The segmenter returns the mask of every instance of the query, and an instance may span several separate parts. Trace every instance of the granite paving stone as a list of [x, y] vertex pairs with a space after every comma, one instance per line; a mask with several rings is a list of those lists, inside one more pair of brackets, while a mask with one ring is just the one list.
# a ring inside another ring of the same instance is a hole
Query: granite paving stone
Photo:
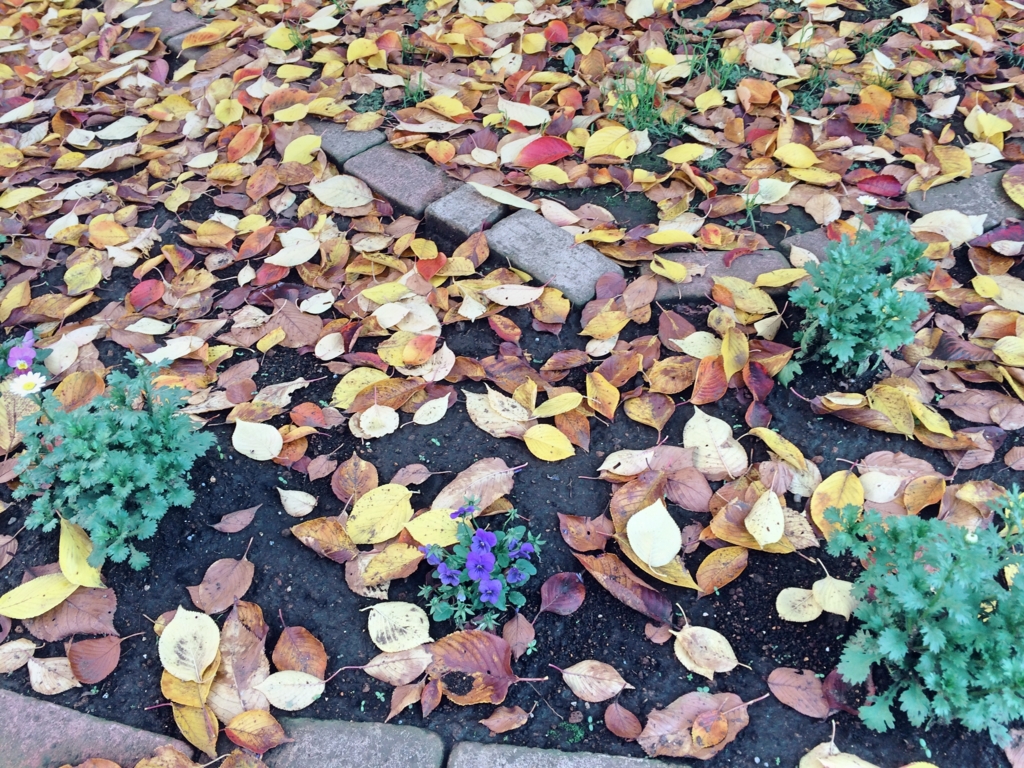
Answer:
[[[204, 26], [205, 22], [187, 10], [176, 11], [172, 9], [171, 0], [163, 0], [154, 4], [136, 6], [123, 14], [124, 18], [151, 13], [144, 25], [149, 28], [160, 28], [161, 32], [160, 38], [166, 42], [171, 38], [178, 37], [187, 32]], [[180, 50], [180, 46], [174, 50]]]
[[533, 211], [521, 210], [500, 221], [487, 232], [487, 240], [492, 253], [508, 259], [517, 267], [527, 272], [539, 283], [548, 283], [561, 291], [573, 304], [582, 305], [594, 297], [598, 280], [604, 273], [613, 272], [623, 274], [621, 267], [589, 245], [576, 243], [572, 235]]
[[[720, 251], [663, 253], [658, 255], [664, 258], [681, 263], [685, 262], [706, 266], [705, 274], [696, 277], [688, 283], [676, 284], [664, 278], [660, 278], [656, 301], [664, 302], [675, 300], [690, 303], [699, 303], [709, 300], [713, 285], [713, 277], [735, 277], [754, 283], [759, 275], [763, 273], [792, 267], [789, 261], [776, 250], [761, 250], [736, 258], [728, 268], [725, 264], [724, 259], [728, 252]], [[765, 289], [767, 293], [774, 295], [784, 294], [789, 287]], [[642, 273], [650, 273], [650, 266], [645, 264], [642, 268]]]
[[[664, 761], [581, 752], [573, 753], [517, 746], [484, 744], [461, 742], [455, 745], [448, 760], [447, 768], [655, 768], [661, 766], [667, 768], [670, 764]], [[687, 763], [673, 761], [671, 765], [681, 768], [687, 768]]]
[[494, 224], [508, 213], [509, 208], [486, 197], [467, 184], [427, 206], [425, 220], [427, 234], [440, 240], [449, 251], [466, 240], [470, 235]]
[[825, 250], [829, 242], [824, 228], [820, 228], [792, 236], [786, 238], [781, 241], [781, 245], [789, 251], [789, 255], [791, 259], [793, 258], [792, 249], [794, 246], [808, 251], [813, 254], [821, 261], [826, 261]]
[[376, 193], [386, 198], [394, 205], [396, 215], [407, 214], [418, 218], [422, 217], [428, 205], [455, 190], [462, 183], [450, 177], [441, 169], [423, 157], [397, 149], [388, 144], [380, 144], [352, 157], [344, 165], [344, 171], [363, 180]]
[[986, 230], [991, 229], [1000, 224], [1004, 218], [1024, 218], [1024, 210], [1010, 199], [1003, 190], [1001, 184], [1003, 172], [991, 172], [986, 174], [944, 184], [924, 192], [910, 192], [905, 197], [913, 210], [921, 214], [950, 209], [956, 210], [967, 215], [987, 214], [984, 226]]
[[263, 759], [269, 768], [440, 768], [444, 760], [444, 744], [439, 736], [427, 730], [408, 726], [299, 718], [284, 718], [279, 721], [293, 742], [282, 745], [267, 753]]
[[193, 754], [192, 748], [176, 739], [105, 720], [49, 702], [0, 689], [0, 768], [57, 768], [67, 764], [76, 765], [92, 758], [103, 758], [130, 768], [143, 758], [152, 755], [159, 746], [169, 745], [189, 756]]
[[357, 155], [383, 143], [387, 138], [381, 130], [361, 131], [347, 131], [344, 125], [322, 120], [312, 119], [307, 121], [317, 135], [321, 135], [321, 147], [329, 159], [338, 166], [342, 166], [346, 162]]

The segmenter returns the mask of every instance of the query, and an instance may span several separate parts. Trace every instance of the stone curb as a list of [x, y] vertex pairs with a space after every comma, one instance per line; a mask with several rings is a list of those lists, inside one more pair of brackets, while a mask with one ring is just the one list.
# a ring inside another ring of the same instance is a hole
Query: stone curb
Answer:
[[623, 275], [621, 267], [589, 245], [576, 243], [572, 235], [533, 211], [520, 210], [510, 216], [501, 220], [487, 232], [487, 240], [491, 250], [497, 255], [508, 259], [517, 267], [529, 273], [539, 282], [548, 283], [562, 292], [573, 304], [582, 305], [595, 296], [597, 280], [605, 273], [612, 272]]
[[[581, 752], [570, 753], [553, 750], [514, 746], [460, 742], [455, 745], [448, 759], [447, 768], [640, 768], [644, 766], [670, 766], [666, 762], [646, 759], [605, 755], [597, 753]], [[679, 768], [686, 768], [686, 763], [672, 763]]]
[[424, 158], [395, 148], [389, 144], [381, 144], [356, 155], [344, 163], [344, 172], [361, 179], [376, 193], [389, 200], [397, 213], [421, 218], [430, 204], [454, 191], [461, 183], [447, 175], [443, 170]]
[[299, 718], [285, 718], [280, 721], [287, 735], [295, 741], [271, 750], [263, 759], [269, 768], [388, 768], [440, 768], [444, 763], [444, 744], [437, 734], [424, 729], [408, 726]]
[[184, 34], [204, 26], [205, 22], [188, 11], [177, 12], [171, 9], [172, 0], [161, 0], [163, 1], [148, 7], [140, 8], [136, 6], [132, 11], [132, 15], [139, 15], [147, 12], [151, 14], [144, 24], [150, 28], [157, 27], [161, 29], [160, 39], [176, 51], [180, 51], [180, 39], [177, 48], [170, 42], [174, 38], [183, 38]]
[[76, 765], [93, 757], [102, 757], [129, 768], [145, 757], [151, 756], [159, 746], [169, 745], [189, 756], [193, 754], [192, 748], [176, 739], [109, 721], [49, 702], [0, 689], [0, 768], [57, 768], [66, 764]]
[[492, 226], [507, 215], [509, 211], [508, 207], [487, 198], [469, 185], [462, 185], [455, 191], [432, 203], [426, 208], [425, 215], [426, 233], [440, 241], [440, 245], [450, 253], [473, 233]]
[[[687, 262], [707, 266], [704, 275], [695, 277], [688, 283], [676, 284], [660, 278], [656, 298], [658, 302], [681, 301], [691, 303], [707, 301], [713, 287], [713, 277], [735, 277], [754, 283], [759, 275], [763, 273], [792, 267], [789, 261], [776, 250], [762, 250], [738, 257], [728, 268], [723, 261], [728, 252], [724, 251], [661, 253], [662, 258], [678, 262]], [[788, 286], [781, 288], [765, 288], [766, 292], [772, 295], [780, 295], [788, 291]], [[640, 271], [644, 274], [651, 273], [650, 266], [645, 264]]]
[[1024, 218], [1024, 210], [1011, 200], [1002, 189], [1001, 180], [1005, 172], [992, 172], [979, 176], [975, 176], [941, 185], [925, 192], [911, 192], [906, 195], [906, 200], [914, 211], [922, 214], [949, 209], [954, 209], [968, 216], [987, 214], [984, 226], [986, 230], [994, 228], [1007, 218]]

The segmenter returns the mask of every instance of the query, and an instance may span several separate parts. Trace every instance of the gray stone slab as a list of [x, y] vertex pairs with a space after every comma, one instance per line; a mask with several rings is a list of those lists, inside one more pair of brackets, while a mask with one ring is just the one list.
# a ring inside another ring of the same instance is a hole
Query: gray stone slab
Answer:
[[808, 232], [788, 237], [781, 241], [781, 245], [789, 251], [790, 258], [792, 259], [792, 248], [795, 246], [806, 250], [818, 257], [819, 261], [826, 261], [825, 251], [829, 241], [824, 228], [819, 228]]
[[422, 217], [428, 205], [455, 190], [462, 183], [451, 178], [441, 169], [423, 157], [397, 149], [388, 144], [381, 144], [352, 157], [344, 165], [344, 171], [363, 180], [375, 192], [391, 201], [397, 214], [407, 214], [418, 218]]
[[331, 161], [340, 166], [357, 155], [383, 143], [387, 138], [381, 130], [363, 131], [347, 131], [343, 125], [321, 120], [307, 120], [310, 126], [316, 134], [321, 136], [321, 147]]
[[66, 764], [76, 765], [90, 758], [103, 758], [128, 767], [153, 754], [158, 747], [168, 745], [191, 757], [194, 751], [186, 744], [175, 739], [91, 716], [66, 707], [0, 689], [0, 768], [57, 768]]
[[1005, 218], [1024, 218], [1024, 210], [1010, 199], [1003, 190], [1001, 184], [1002, 172], [993, 172], [984, 175], [956, 181], [941, 185], [925, 192], [911, 192], [906, 195], [906, 200], [914, 211], [924, 214], [935, 211], [953, 209], [968, 215], [988, 214], [984, 226], [986, 230], [994, 228]]
[[[481, 744], [460, 741], [454, 746], [447, 764], [447, 768], [638, 768], [664, 766], [671, 765], [663, 761], [580, 752], [573, 753], [516, 746]], [[685, 768], [686, 763], [673, 762], [679, 768]]]
[[[166, 41], [187, 32], [204, 26], [206, 22], [187, 10], [175, 11], [171, 8], [171, 0], [162, 0], [158, 4], [142, 7], [137, 6], [125, 13], [124, 17], [128, 18], [146, 13], [151, 14], [144, 24], [149, 28], [160, 28], [162, 40]], [[174, 50], [180, 50], [180, 46]]]
[[439, 240], [450, 250], [465, 241], [470, 235], [494, 224], [509, 213], [508, 207], [489, 199], [468, 184], [460, 187], [455, 191], [432, 203], [426, 208], [425, 219], [427, 233]]
[[500, 221], [487, 232], [487, 240], [492, 253], [509, 260], [517, 267], [529, 273], [539, 282], [548, 283], [561, 291], [573, 304], [582, 305], [594, 297], [597, 282], [601, 275], [610, 272], [622, 274], [621, 267], [589, 245], [576, 243], [573, 236], [534, 211], [521, 210]]
[[295, 741], [276, 748], [263, 757], [268, 768], [440, 768], [444, 759], [444, 745], [439, 736], [427, 730], [408, 726], [297, 718], [287, 718], [280, 720], [287, 735]]
[[176, 53], [179, 57], [187, 60], [198, 61], [204, 54], [210, 50], [209, 46], [192, 47], [186, 50], [182, 50], [183, 41], [187, 34], [194, 30], [187, 30], [164, 40], [169, 49]]
[[[759, 275], [767, 272], [791, 267], [789, 261], [776, 250], [762, 250], [736, 258], [730, 267], [725, 267], [724, 258], [728, 252], [722, 251], [663, 253], [658, 255], [664, 258], [681, 263], [685, 262], [706, 266], [705, 273], [684, 284], [677, 284], [660, 277], [656, 297], [656, 301], [682, 301], [692, 303], [698, 303], [707, 300], [711, 293], [713, 285], [713, 277], [735, 277], [754, 283]], [[768, 294], [780, 295], [789, 291], [788, 287], [765, 289]], [[649, 265], [644, 265], [641, 271], [646, 274], [651, 272]]]

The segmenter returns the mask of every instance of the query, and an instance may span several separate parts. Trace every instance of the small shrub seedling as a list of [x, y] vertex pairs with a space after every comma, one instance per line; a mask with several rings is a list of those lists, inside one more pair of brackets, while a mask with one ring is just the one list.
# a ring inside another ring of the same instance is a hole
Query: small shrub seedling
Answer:
[[861, 718], [872, 730], [884, 731], [895, 726], [891, 707], [896, 703], [915, 727], [933, 721], [957, 721], [972, 731], [987, 731], [994, 742], [1004, 746], [1009, 740], [1007, 724], [1024, 716], [1024, 651], [1019, 644], [1024, 628], [1024, 577], [1015, 578], [1024, 556], [1024, 496], [1015, 485], [1007, 495], [991, 504], [997, 518], [992, 525], [972, 531], [937, 519], [923, 519], [916, 515], [883, 517], [852, 505], [826, 510], [826, 519], [837, 526], [827, 544], [832, 555], [850, 554], [868, 563], [856, 581], [853, 594], [859, 601], [854, 614], [863, 626], [847, 641], [838, 670], [847, 681], [863, 683], [875, 665], [887, 669], [893, 683], [859, 709]]
[[874, 229], [861, 231], [854, 242], [844, 235], [841, 243], [830, 242], [826, 249], [826, 260], [820, 264], [806, 265], [810, 277], [789, 293], [789, 300], [806, 312], [800, 331], [795, 336], [801, 348], [779, 376], [784, 385], [801, 372], [799, 360], [807, 357], [820, 358], [835, 370], [856, 364], [858, 376], [880, 361], [882, 352], [896, 349], [913, 340], [913, 323], [927, 308], [927, 300], [922, 294], [896, 289], [898, 281], [927, 271], [927, 261], [922, 258], [926, 246], [914, 238], [906, 220], [889, 214], [880, 214]]
[[419, 595], [429, 600], [429, 608], [434, 621], [453, 620], [460, 629], [473, 617], [477, 617], [475, 623], [483, 629], [494, 629], [497, 625], [497, 616], [511, 606], [522, 609], [527, 600], [519, 590], [537, 571], [531, 560], [534, 555], [539, 556], [543, 541], [528, 532], [524, 525], [492, 531], [470, 527], [469, 522], [477, 510], [476, 502], [470, 501], [451, 515], [458, 520], [458, 542], [450, 550], [434, 545], [422, 548], [427, 556], [427, 562], [436, 568], [432, 575], [440, 584], [422, 586]]
[[186, 484], [186, 474], [215, 441], [211, 434], [194, 432], [190, 419], [179, 411], [182, 392], [152, 385], [159, 367], [130, 356], [136, 370], [134, 378], [118, 370], [108, 376], [107, 391], [85, 405], [67, 413], [52, 392], [43, 396], [41, 410], [18, 423], [26, 448], [19, 463], [21, 484], [14, 492], [14, 499], [24, 499], [37, 493], [25, 526], [50, 531], [58, 524], [58, 514], [86, 529], [95, 547], [88, 560], [97, 567], [108, 557], [116, 563], [128, 559], [132, 569], [139, 570], [149, 564], [149, 556], [136, 548], [132, 541], [152, 538], [159, 522], [171, 506], [189, 506], [195, 497]]

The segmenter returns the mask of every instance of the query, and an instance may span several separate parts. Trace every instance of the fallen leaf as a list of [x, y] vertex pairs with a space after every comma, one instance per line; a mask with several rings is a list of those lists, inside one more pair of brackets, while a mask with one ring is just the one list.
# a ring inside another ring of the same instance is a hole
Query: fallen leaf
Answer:
[[225, 514], [217, 524], [210, 525], [211, 527], [221, 532], [228, 533], [238, 533], [249, 525], [253, 520], [257, 511], [263, 504], [257, 506]]
[[518, 705], [512, 708], [502, 707], [497, 708], [489, 717], [478, 722], [488, 728], [492, 735], [503, 733], [520, 728], [528, 722], [530, 715]]
[[632, 685], [628, 684], [614, 668], [605, 663], [594, 660], [585, 660], [560, 671], [567, 686], [582, 700], [593, 703], [604, 701], [616, 695], [624, 689], [633, 689]]
[[768, 678], [768, 686], [775, 697], [784, 704], [807, 716], [820, 719], [827, 717], [830, 707], [824, 695], [821, 681], [812, 671], [780, 667], [772, 671]]
[[541, 588], [541, 604], [538, 615], [547, 612], [563, 616], [571, 615], [581, 606], [585, 598], [586, 592], [580, 573], [556, 573], [545, 581]]
[[371, 607], [368, 618], [368, 630], [371, 640], [383, 651], [392, 653], [407, 650], [431, 642], [429, 634], [429, 619], [421, 607], [405, 602], [385, 602]]

